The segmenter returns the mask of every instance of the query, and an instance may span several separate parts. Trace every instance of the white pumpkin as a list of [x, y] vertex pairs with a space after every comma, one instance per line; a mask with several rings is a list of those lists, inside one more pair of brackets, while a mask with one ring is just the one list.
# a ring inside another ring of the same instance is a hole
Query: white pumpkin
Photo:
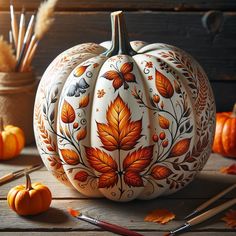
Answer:
[[48, 168], [58, 180], [77, 189], [81, 193], [90, 197], [100, 197], [104, 196], [115, 201], [128, 201], [136, 198], [143, 199], [151, 199], [164, 194], [171, 194], [187, 185], [202, 168], [210, 155], [215, 126], [215, 107], [213, 95], [206, 75], [198, 63], [190, 56], [178, 48], [164, 44], [149, 44], [139, 41], [129, 43], [126, 31], [122, 12], [115, 12], [111, 14], [112, 24], [112, 41], [100, 44], [87, 43], [76, 46], [60, 54], [49, 66], [41, 79], [36, 98], [34, 117], [34, 127], [37, 146], [43, 161]]

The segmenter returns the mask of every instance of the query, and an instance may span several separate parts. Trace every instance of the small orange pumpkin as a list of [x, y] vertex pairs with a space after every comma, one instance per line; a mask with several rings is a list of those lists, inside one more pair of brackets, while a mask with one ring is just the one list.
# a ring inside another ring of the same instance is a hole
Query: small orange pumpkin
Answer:
[[236, 158], [236, 103], [232, 112], [227, 112], [217, 113], [216, 116], [216, 129], [213, 146], [213, 152], [221, 154], [228, 157]]
[[12, 125], [8, 125], [4, 127], [2, 119], [0, 119], [0, 160], [8, 160], [18, 156], [23, 148], [24, 148], [25, 142], [25, 138], [23, 130], [18, 127]]
[[35, 183], [31, 185], [31, 181], [29, 176], [30, 175], [26, 174], [26, 185], [19, 185], [11, 189], [8, 194], [7, 199], [10, 208], [20, 215], [35, 215], [41, 213], [49, 209], [51, 203], [52, 197], [51, 193], [48, 187], [39, 183]]

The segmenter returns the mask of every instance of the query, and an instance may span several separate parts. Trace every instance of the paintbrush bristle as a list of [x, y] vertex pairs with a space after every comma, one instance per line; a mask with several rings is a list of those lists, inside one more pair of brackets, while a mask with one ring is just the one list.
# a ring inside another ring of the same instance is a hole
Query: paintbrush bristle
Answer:
[[73, 208], [69, 208], [67, 209], [71, 216], [72, 215], [74, 217], [78, 217], [81, 213], [77, 210], [71, 209]]

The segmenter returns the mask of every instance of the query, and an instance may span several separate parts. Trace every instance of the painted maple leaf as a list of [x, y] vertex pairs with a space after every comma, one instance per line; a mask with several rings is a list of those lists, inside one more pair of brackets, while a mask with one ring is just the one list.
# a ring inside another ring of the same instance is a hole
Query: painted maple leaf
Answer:
[[137, 141], [141, 138], [142, 124], [142, 119], [135, 121], [131, 121], [131, 113], [128, 107], [121, 98], [119, 93], [115, 100], [109, 105], [106, 115], [107, 120], [107, 124], [97, 122], [98, 135], [102, 143], [104, 148], [109, 151], [113, 151], [117, 149], [127, 150], [131, 150], [137, 143]]
[[113, 82], [112, 84], [115, 90], [119, 89], [122, 85], [124, 85], [124, 89], [128, 89], [129, 87], [128, 82], [136, 82], [135, 77], [136, 76], [132, 73], [131, 73], [133, 69], [133, 62], [126, 62], [121, 66], [120, 70], [116, 69], [117, 70], [112, 70], [108, 71], [104, 74], [101, 76], [109, 80], [112, 80]]

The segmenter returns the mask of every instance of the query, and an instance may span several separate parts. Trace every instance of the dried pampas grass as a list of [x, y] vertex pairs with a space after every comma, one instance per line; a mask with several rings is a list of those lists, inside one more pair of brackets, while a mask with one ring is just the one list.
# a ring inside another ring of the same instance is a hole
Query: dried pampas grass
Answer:
[[12, 47], [8, 42], [4, 41], [4, 40], [3, 36], [0, 36], [0, 71], [3, 72], [11, 72], [15, 70], [16, 62], [16, 57], [14, 55]]
[[41, 3], [37, 13], [35, 26], [34, 31], [35, 35], [38, 40], [42, 39], [42, 38], [49, 29], [53, 23], [54, 21], [54, 9], [56, 4], [58, 0], [48, 0]]

